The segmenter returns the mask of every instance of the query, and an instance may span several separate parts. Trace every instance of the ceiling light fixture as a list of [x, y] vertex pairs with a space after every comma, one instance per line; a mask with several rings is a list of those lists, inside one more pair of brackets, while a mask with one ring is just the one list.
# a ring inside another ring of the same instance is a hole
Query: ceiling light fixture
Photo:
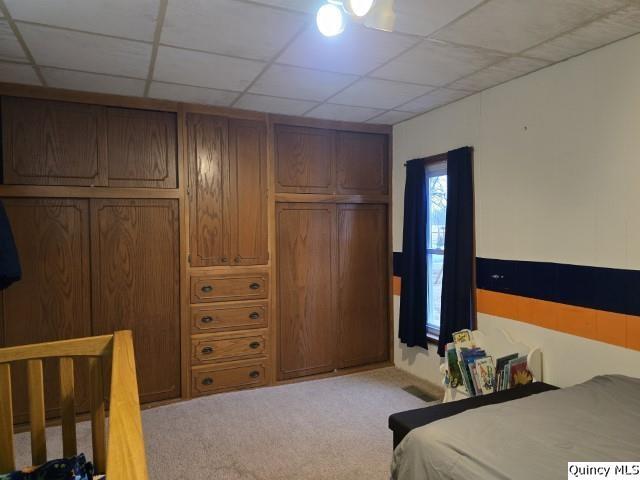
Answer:
[[352, 15], [358, 17], [362, 17], [368, 14], [371, 10], [376, 0], [344, 0], [343, 4], [346, 11]]
[[321, 6], [318, 11], [316, 17], [316, 22], [319, 30], [325, 37], [332, 37], [338, 35], [344, 31], [345, 25], [345, 20], [343, 12], [339, 6], [333, 3], [328, 3]]

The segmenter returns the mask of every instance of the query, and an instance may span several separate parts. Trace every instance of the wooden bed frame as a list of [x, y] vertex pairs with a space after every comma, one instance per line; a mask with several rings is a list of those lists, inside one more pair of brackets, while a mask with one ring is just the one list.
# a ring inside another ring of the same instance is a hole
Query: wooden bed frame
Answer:
[[[77, 455], [74, 374], [74, 361], [80, 357], [89, 361], [90, 383], [90, 411], [92, 432], [93, 462], [97, 473], [106, 474], [108, 479], [148, 480], [139, 403], [132, 335], [130, 331], [119, 331], [111, 335], [84, 338], [5, 348], [0, 349], [0, 473], [15, 471], [14, 440], [11, 383], [11, 362], [27, 361], [27, 372], [32, 460], [34, 466], [47, 462], [43, 373], [43, 358], [57, 358], [59, 362], [60, 406], [62, 427], [63, 455], [67, 457]], [[103, 384], [103, 366], [105, 362], [111, 362], [111, 383], [108, 446], [106, 441], [105, 408]]]

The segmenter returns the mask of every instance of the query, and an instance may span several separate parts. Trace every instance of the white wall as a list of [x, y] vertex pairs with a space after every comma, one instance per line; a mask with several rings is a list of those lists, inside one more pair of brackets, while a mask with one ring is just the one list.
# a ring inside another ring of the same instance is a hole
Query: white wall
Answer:
[[[405, 160], [441, 153], [466, 145], [474, 146], [477, 256], [489, 258], [540, 261], [640, 270], [640, 60], [640, 34], [477, 94], [400, 124], [394, 127], [393, 214], [394, 251], [401, 251]], [[518, 339], [542, 347], [546, 381], [563, 386], [583, 381], [597, 374], [611, 372], [640, 376], [640, 352], [577, 337], [510, 320], [479, 314], [479, 329], [504, 328]], [[396, 334], [395, 360], [398, 367], [433, 382], [439, 381], [437, 353], [399, 345]], [[396, 298], [396, 332], [399, 305]]]

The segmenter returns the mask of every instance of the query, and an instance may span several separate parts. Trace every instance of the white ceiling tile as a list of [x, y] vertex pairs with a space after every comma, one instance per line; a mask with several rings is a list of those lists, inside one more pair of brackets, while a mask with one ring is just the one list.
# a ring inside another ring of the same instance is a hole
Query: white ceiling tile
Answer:
[[152, 41], [159, 11], [159, 0], [17, 0], [4, 0], [14, 19], [61, 27], [141, 40]]
[[42, 85], [34, 69], [31, 65], [10, 63], [0, 63], [0, 82], [37, 85]]
[[240, 93], [236, 92], [204, 88], [171, 84], [160, 82], [152, 82], [150, 88], [149, 97], [153, 98], [192, 103], [222, 106], [230, 106]]
[[249, 92], [280, 97], [299, 99], [322, 101], [335, 94], [358, 78], [356, 76], [325, 72], [281, 65], [272, 65], [256, 82], [251, 88]]
[[370, 107], [386, 109], [390, 109], [407, 102], [410, 100], [426, 93], [433, 88], [419, 85], [375, 79], [363, 78], [329, 100], [333, 103], [347, 105]]
[[284, 47], [303, 26], [306, 18], [299, 14], [233, 0], [181, 0], [169, 2], [161, 37], [161, 43], [170, 45], [207, 51], [226, 55], [265, 60], [269, 60]]
[[640, 6], [633, 5], [613, 13], [600, 20], [590, 23], [569, 33], [527, 51], [527, 55], [554, 61], [560, 61], [598, 47], [640, 32]]
[[308, 117], [342, 121], [363, 122], [379, 114], [384, 112], [384, 110], [360, 107], [347, 106], [330, 104], [324, 103], [305, 115]]
[[317, 102], [274, 97], [252, 94], [244, 94], [234, 105], [234, 107], [250, 110], [272, 113], [290, 115], [301, 115], [313, 107], [317, 105]]
[[394, 10], [396, 14], [395, 31], [423, 36], [429, 35], [448, 24], [472, 8], [480, 4], [484, 0], [396, 0]]
[[147, 77], [151, 54], [151, 45], [139, 42], [70, 31], [28, 24], [19, 24], [19, 29], [37, 64], [78, 70], [143, 78]]
[[570, 30], [624, 5], [625, 0], [537, 0], [533, 1], [515, 0], [491, 0], [466, 16], [436, 34], [439, 39], [513, 53], [522, 51], [557, 35]]
[[452, 88], [473, 91], [479, 91], [521, 76], [549, 65], [548, 61], [519, 57], [512, 57], [510, 58], [455, 82], [449, 86]]
[[374, 77], [400, 81], [412, 82], [434, 86], [442, 86], [490, 65], [506, 57], [502, 55], [478, 49], [457, 46], [438, 41], [426, 40], [420, 44], [371, 74]]
[[364, 74], [383, 64], [418, 41], [414, 38], [371, 29], [350, 23], [342, 34], [335, 37], [324, 37], [313, 24], [290, 45], [277, 60], [279, 63], [342, 73], [359, 74]]
[[49, 68], [41, 68], [41, 71], [49, 87], [113, 94], [133, 96], [142, 96], [144, 92], [145, 80], [133, 79], [97, 74], [57, 69]]
[[253, 0], [254, 3], [258, 3], [269, 6], [306, 13], [315, 13], [327, 0]]
[[242, 91], [247, 88], [262, 70], [266, 64], [257, 61], [240, 59], [219, 55], [160, 46], [158, 50], [154, 74], [154, 80], [164, 81], [225, 90]]
[[471, 94], [468, 92], [442, 88], [429, 93], [423, 96], [413, 100], [397, 108], [398, 110], [416, 113], [421, 113], [446, 104], [450, 103], [467, 96]]
[[0, 20], [0, 60], [21, 61], [27, 61], [25, 54], [7, 21]]
[[410, 112], [404, 112], [391, 110], [386, 112], [379, 116], [367, 121], [367, 123], [381, 124], [388, 125], [393, 125], [397, 123], [401, 122], [415, 116], [415, 114]]

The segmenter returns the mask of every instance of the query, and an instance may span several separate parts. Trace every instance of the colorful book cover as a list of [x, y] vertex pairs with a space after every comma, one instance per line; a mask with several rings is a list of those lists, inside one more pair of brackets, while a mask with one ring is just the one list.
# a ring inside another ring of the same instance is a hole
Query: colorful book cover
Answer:
[[505, 365], [511, 360], [515, 359], [519, 356], [515, 353], [498, 358], [496, 361], [495, 370], [499, 377], [496, 383], [496, 390], [503, 390], [504, 388], [503, 378], [504, 370]]
[[463, 384], [462, 374], [458, 362], [457, 354], [454, 343], [448, 343], [447, 346], [447, 356], [448, 366], [450, 385], [448, 385], [452, 388], [456, 388]]
[[474, 389], [476, 395], [481, 395], [482, 393], [478, 381], [478, 375], [476, 367], [475, 361], [472, 361], [469, 365], [470, 374], [471, 376]]
[[468, 374], [468, 371], [463, 361], [459, 361], [459, 366], [461, 373], [463, 381], [464, 386], [469, 396], [474, 396], [475, 394], [471, 380]]
[[455, 344], [460, 344], [466, 342], [471, 342], [472, 340], [471, 330], [465, 329], [460, 331], [452, 333], [453, 340]]
[[478, 383], [481, 392], [484, 394], [492, 393], [495, 389], [495, 371], [492, 357], [488, 356], [475, 361], [475, 365]]
[[523, 385], [530, 383], [532, 383], [533, 379], [532, 376], [527, 367], [527, 357], [523, 356], [511, 361], [509, 366], [510, 370], [510, 375], [509, 386], [512, 387]]

